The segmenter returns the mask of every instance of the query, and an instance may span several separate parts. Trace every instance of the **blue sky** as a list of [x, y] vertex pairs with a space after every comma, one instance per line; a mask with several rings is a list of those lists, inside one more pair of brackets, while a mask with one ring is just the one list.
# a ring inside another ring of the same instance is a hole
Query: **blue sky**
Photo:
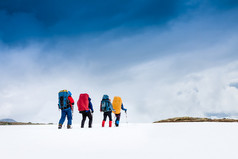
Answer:
[[[0, 84], [0, 118], [9, 117], [21, 121], [57, 122], [60, 114], [57, 110], [57, 92], [62, 89], [71, 89], [76, 102], [80, 93], [88, 92], [92, 99], [95, 109], [95, 121], [101, 121], [101, 114], [97, 111], [103, 94], [109, 94], [110, 97], [121, 96], [128, 111], [128, 117], [131, 122], [149, 122], [170, 117], [181, 116], [219, 116], [223, 115], [232, 117], [236, 117], [238, 113], [238, 92], [237, 88], [238, 78], [238, 56], [237, 52], [238, 32], [238, 2], [234, 0], [205, 1], [199, 0], [149, 0], [91, 1], [62, 0], [52, 1], [9, 0], [0, 2], [0, 72], [2, 76]], [[76, 122], [80, 120], [80, 116], [75, 114]]]

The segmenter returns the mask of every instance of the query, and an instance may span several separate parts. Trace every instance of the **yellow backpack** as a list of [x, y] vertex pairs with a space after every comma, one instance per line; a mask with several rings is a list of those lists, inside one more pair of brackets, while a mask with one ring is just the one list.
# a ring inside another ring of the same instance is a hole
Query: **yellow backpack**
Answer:
[[114, 107], [112, 108], [116, 110], [112, 112], [115, 114], [120, 114], [121, 110], [122, 101], [121, 97], [117, 96], [115, 96], [113, 100], [112, 106]]

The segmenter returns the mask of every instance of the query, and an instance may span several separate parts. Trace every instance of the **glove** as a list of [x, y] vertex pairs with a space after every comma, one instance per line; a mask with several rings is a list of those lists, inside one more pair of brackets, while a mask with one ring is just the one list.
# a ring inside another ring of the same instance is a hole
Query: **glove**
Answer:
[[94, 113], [93, 109], [91, 112]]
[[127, 113], [127, 109], [125, 109], [125, 113]]

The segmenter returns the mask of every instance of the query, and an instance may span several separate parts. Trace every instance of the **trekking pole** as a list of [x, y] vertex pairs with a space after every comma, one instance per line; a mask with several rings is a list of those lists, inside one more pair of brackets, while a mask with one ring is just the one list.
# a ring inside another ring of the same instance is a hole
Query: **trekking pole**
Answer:
[[128, 125], [127, 113], [125, 110], [126, 118], [126, 122]]
[[74, 107], [74, 105], [72, 105], [71, 107], [72, 117], [72, 121], [73, 119]]

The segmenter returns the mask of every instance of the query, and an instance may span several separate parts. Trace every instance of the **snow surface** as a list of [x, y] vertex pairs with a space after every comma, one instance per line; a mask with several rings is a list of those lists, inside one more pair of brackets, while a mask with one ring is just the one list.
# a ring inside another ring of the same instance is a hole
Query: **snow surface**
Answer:
[[64, 159], [68, 158], [75, 159], [125, 159], [151, 158], [162, 159], [237, 159], [238, 157], [237, 149], [238, 139], [238, 123], [162, 123], [158, 124], [122, 124], [118, 127], [108, 128], [110, 127], [101, 128], [100, 125], [93, 125], [92, 129], [87, 128], [81, 129], [79, 125], [74, 125], [73, 129], [66, 129], [65, 127], [59, 131], [56, 125], [26, 126], [0, 126], [0, 153], [2, 159], [14, 159], [18, 158], [27, 159], [49, 159], [47, 158]]

